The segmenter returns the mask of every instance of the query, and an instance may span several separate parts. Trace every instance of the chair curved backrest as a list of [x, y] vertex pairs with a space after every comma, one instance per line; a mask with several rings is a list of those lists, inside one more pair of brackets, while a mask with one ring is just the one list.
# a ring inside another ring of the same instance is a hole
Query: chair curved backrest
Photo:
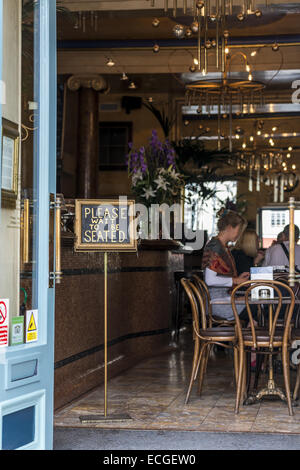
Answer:
[[211, 298], [208, 286], [207, 285], [204, 280], [203, 280], [196, 274], [191, 275], [191, 279], [199, 290], [203, 298], [203, 300], [206, 310], [206, 315], [208, 319], [208, 324], [210, 328], [214, 325], [221, 326], [232, 326], [235, 322], [231, 320], [227, 320], [224, 318], [214, 316], [212, 310]]
[[180, 281], [187, 295], [190, 302], [192, 312], [193, 322], [194, 328], [199, 335], [200, 326], [201, 324], [201, 328], [206, 328], [206, 322], [205, 309], [204, 305], [203, 300], [200, 295], [197, 299], [197, 292], [194, 285], [192, 284], [191, 280], [184, 278]]
[[[282, 282], [287, 285], [288, 285], [288, 278], [289, 274], [287, 273], [280, 273], [276, 274], [275, 272], [274, 276], [274, 280]], [[296, 316], [295, 314], [293, 320], [297, 328], [299, 327], [300, 306], [298, 303], [295, 307], [296, 312]], [[300, 295], [300, 283], [296, 282], [292, 289], [294, 293], [295, 297], [295, 299], [299, 299]], [[287, 313], [287, 309], [286, 307], [286, 311]]]
[[[206, 313], [205, 315], [208, 319], [208, 323], [209, 327], [212, 327], [213, 321], [212, 310], [210, 293], [208, 288], [206, 284], [197, 274], [193, 274], [191, 277], [192, 281], [199, 290], [203, 301]], [[206, 325], [206, 320], [205, 323]]]
[[236, 323], [237, 336], [240, 343], [243, 339], [241, 323], [237, 310], [236, 302], [237, 298], [237, 293], [241, 288], [245, 287], [245, 303], [250, 325], [253, 341], [254, 348], [257, 348], [257, 337], [250, 301], [251, 293], [254, 288], [267, 286], [274, 289], [278, 297], [276, 304], [271, 299], [265, 300], [260, 299], [259, 303], [269, 304], [269, 309], [276, 305], [275, 311], [273, 318], [272, 325], [269, 321], [269, 347], [273, 349], [274, 338], [282, 303], [282, 290], [286, 290], [290, 299], [290, 302], [286, 311], [284, 321], [284, 327], [283, 341], [287, 343], [290, 338], [290, 326], [295, 304], [295, 296], [291, 287], [279, 281], [271, 280], [248, 280], [234, 288], [231, 294], [231, 301]]

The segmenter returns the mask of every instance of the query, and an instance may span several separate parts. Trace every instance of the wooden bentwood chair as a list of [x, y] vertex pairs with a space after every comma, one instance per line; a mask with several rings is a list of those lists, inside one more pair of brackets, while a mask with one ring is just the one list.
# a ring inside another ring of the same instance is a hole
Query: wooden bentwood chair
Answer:
[[[240, 402], [245, 398], [246, 352], [255, 352], [258, 354], [268, 354], [271, 362], [272, 356], [281, 352], [282, 356], [283, 371], [285, 388], [285, 394], [288, 406], [289, 414], [293, 415], [291, 400], [290, 389], [289, 360], [289, 351], [292, 339], [292, 328], [291, 323], [295, 302], [295, 298], [293, 290], [287, 285], [278, 281], [256, 281], [250, 280], [239, 285], [234, 288], [231, 295], [231, 301], [236, 323], [236, 332], [239, 362], [235, 413], [239, 412]], [[272, 302], [272, 300], [266, 300], [264, 304], [269, 306], [269, 318], [264, 328], [255, 326], [250, 302], [251, 298], [251, 292], [254, 288], [266, 286], [274, 289], [278, 303]], [[236, 308], [237, 292], [242, 287], [246, 287], [245, 296], [245, 305], [247, 310], [250, 328], [242, 328], [240, 319]], [[285, 312], [284, 322], [278, 318], [282, 304], [282, 291], [287, 292], [287, 296], [290, 301]], [[272, 386], [274, 387], [272, 361], [269, 369], [269, 376], [270, 392], [272, 395]]]
[[206, 315], [208, 322], [209, 327], [218, 326], [235, 326], [235, 320], [227, 320], [223, 318], [213, 315], [212, 310], [211, 299], [208, 287], [205, 282], [205, 281], [200, 278], [197, 274], [192, 274], [191, 279], [195, 285], [199, 290], [202, 296], [206, 310]]
[[[229, 348], [233, 348], [235, 341], [235, 332], [233, 327], [212, 327], [210, 317], [207, 317], [207, 311], [205, 303], [206, 299], [200, 289], [189, 279], [184, 278], [180, 281], [189, 299], [192, 312], [193, 324], [193, 328], [194, 350], [192, 370], [188, 390], [186, 396], [185, 403], [188, 403], [189, 398], [193, 384], [197, 377], [199, 371], [199, 378], [198, 393], [201, 394], [203, 381], [209, 355], [211, 345], [216, 344]], [[236, 383], [237, 381], [237, 369], [238, 365], [237, 348], [234, 348], [234, 363], [236, 374]]]

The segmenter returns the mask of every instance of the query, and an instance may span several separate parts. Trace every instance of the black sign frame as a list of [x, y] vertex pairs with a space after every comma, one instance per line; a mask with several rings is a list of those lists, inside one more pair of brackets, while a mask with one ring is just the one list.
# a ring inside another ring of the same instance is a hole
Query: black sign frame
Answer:
[[[82, 252], [98, 251], [103, 252], [137, 252], [137, 240], [134, 220], [135, 218], [135, 201], [127, 199], [123, 201], [119, 199], [76, 199], [75, 204], [75, 251]], [[100, 223], [104, 224], [110, 220], [112, 228], [113, 222], [120, 222], [120, 217], [124, 219], [123, 224], [125, 223], [125, 213], [126, 215], [126, 225], [124, 230], [120, 231], [120, 223], [114, 225], [116, 229], [110, 232], [111, 238], [107, 242], [108, 230], [99, 230]], [[121, 234], [127, 236], [121, 241], [111, 241], [113, 233], [120, 238]], [[83, 241], [83, 231], [85, 234], [85, 241]], [[85, 220], [83, 220], [83, 209], [84, 211]], [[105, 214], [108, 214], [109, 217], [105, 219]], [[89, 224], [89, 217], [91, 223]]]

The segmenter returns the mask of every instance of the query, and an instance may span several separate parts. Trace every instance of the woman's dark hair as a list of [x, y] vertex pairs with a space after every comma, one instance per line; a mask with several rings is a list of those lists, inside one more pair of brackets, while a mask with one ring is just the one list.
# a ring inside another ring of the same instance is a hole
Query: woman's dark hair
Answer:
[[234, 228], [238, 226], [239, 225], [241, 225], [241, 227], [246, 227], [247, 223], [246, 219], [242, 216], [236, 212], [229, 210], [224, 210], [219, 219], [217, 225], [219, 231], [222, 231], [226, 229], [226, 227], [231, 226]]

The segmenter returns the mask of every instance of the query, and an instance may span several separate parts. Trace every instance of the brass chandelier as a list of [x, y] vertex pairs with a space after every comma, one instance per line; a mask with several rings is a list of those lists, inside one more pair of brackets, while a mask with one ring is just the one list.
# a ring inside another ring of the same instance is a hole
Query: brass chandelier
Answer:
[[[225, 119], [229, 118], [229, 131], [228, 135], [229, 143], [229, 151], [232, 152], [233, 129], [232, 130], [233, 106], [235, 106], [235, 113], [242, 115], [246, 112], [249, 113], [254, 105], [263, 103], [263, 90], [266, 86], [259, 82], [254, 81], [251, 72], [251, 68], [245, 54], [240, 51], [232, 55], [225, 54], [225, 67], [221, 78], [214, 80], [201, 80], [190, 83], [186, 85], [185, 104], [189, 106], [197, 105], [197, 113], [201, 114], [204, 110], [209, 117], [213, 106], [217, 106], [218, 131], [218, 151], [221, 147], [222, 127], [222, 123]], [[237, 56], [241, 56], [244, 62], [245, 68], [249, 75], [247, 80], [233, 79], [228, 76], [231, 60]]]
[[[253, 14], [258, 17], [262, 16], [261, 10], [255, 8], [255, 0], [235, 0], [203, 0], [164, 0], [164, 12], [168, 14], [170, 6], [173, 11], [173, 17], [176, 18], [180, 10], [184, 16], [191, 17], [194, 19], [187, 28], [181, 24], [176, 24], [172, 30], [176, 38], [190, 37], [197, 35], [198, 44], [197, 47], [197, 62], [198, 70], [207, 73], [207, 61], [208, 51], [212, 48], [215, 52], [215, 65], [218, 70], [225, 71], [225, 58], [227, 42], [229, 35], [227, 24], [226, 25], [228, 16], [232, 16], [234, 11], [238, 10], [237, 16], [238, 20], [243, 21], [248, 15]], [[156, 17], [152, 23], [155, 28], [159, 25], [159, 21]], [[214, 25], [215, 29], [213, 33], [208, 32], [210, 27]], [[151, 6], [155, 7], [155, 0], [151, 0]]]
[[281, 152], [262, 151], [254, 153], [248, 152], [242, 152], [237, 159], [237, 171], [248, 175], [248, 189], [251, 193], [254, 190], [260, 192], [262, 183], [269, 187], [273, 186], [273, 202], [284, 202], [284, 193], [287, 192], [293, 191], [299, 183], [299, 179], [296, 170], [296, 164], [291, 164], [289, 160], [291, 155], [289, 153]]

